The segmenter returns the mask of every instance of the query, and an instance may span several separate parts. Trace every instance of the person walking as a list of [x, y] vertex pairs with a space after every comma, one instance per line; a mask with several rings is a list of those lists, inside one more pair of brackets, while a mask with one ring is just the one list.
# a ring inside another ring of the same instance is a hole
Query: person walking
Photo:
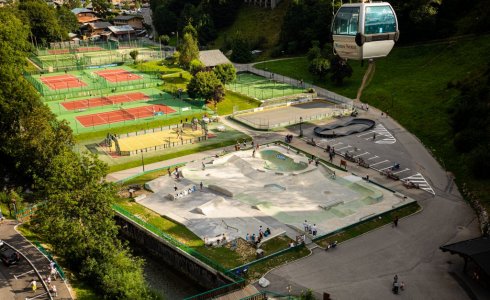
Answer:
[[397, 227], [398, 225], [399, 217], [396, 215], [394, 218], [393, 223], [394, 227]]
[[35, 279], [34, 279], [30, 282], [29, 286], [33, 289], [31, 290], [35, 293], [37, 289], [37, 283]]
[[202, 192], [203, 188], [203, 184], [201, 180], [200, 185], [200, 189]]
[[317, 235], [317, 229], [316, 224], [313, 224], [312, 229], [312, 235], [315, 236]]

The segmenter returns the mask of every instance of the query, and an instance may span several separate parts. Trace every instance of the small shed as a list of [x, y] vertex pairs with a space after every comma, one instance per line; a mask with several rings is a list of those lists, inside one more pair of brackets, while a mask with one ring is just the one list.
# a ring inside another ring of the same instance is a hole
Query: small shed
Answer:
[[464, 271], [473, 278], [480, 283], [487, 286], [490, 286], [490, 237], [483, 236], [478, 238], [463, 241], [442, 246], [439, 248], [444, 252], [449, 252], [452, 254], [457, 254], [464, 259]]
[[119, 41], [124, 41], [129, 40], [133, 38], [135, 38], [135, 30], [129, 25], [124, 25], [120, 26], [109, 26], [108, 28], [111, 32], [113, 37]]
[[221, 64], [231, 64], [230, 60], [219, 50], [215, 49], [217, 50], [210, 50], [200, 51], [199, 54], [199, 60], [203, 63], [205, 67], [210, 68], [214, 67]]

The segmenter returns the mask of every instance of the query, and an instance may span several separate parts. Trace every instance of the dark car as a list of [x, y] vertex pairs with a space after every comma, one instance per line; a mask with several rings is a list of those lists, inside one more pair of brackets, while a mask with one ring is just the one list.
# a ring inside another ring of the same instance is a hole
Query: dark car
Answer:
[[5, 265], [10, 266], [16, 264], [17, 264], [20, 259], [20, 255], [9, 247], [4, 244], [3, 241], [0, 241], [0, 258], [3, 262]]

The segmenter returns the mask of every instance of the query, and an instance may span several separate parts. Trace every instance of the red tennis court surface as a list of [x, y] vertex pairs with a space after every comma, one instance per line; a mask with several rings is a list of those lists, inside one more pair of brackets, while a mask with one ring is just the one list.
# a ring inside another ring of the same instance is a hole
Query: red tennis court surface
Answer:
[[70, 110], [86, 109], [86, 108], [103, 106], [135, 101], [146, 100], [150, 99], [150, 97], [143, 93], [139, 92], [135, 92], [133, 93], [129, 93], [120, 95], [116, 95], [104, 97], [91, 98], [80, 100], [66, 102], [60, 103], [65, 109]]
[[54, 90], [64, 89], [71, 88], [86, 86], [87, 84], [82, 81], [78, 78], [72, 75], [68, 74], [67, 75], [63, 75], [44, 77], [40, 77], [40, 80], [46, 85], [50, 88]]
[[121, 109], [108, 112], [87, 115], [75, 117], [84, 127], [96, 126], [100, 125], [133, 120], [153, 116], [158, 113], [163, 113], [167, 114], [175, 112], [175, 110], [165, 105], [157, 105], [151, 105], [134, 108], [126, 109]]
[[97, 51], [106, 50], [100, 47], [79, 47], [81, 48], [69, 49], [52, 49], [48, 50], [48, 53], [51, 54], [64, 54], [71, 53], [71, 51], [80, 52], [86, 52]]
[[128, 81], [141, 79], [141, 76], [132, 73], [126, 70], [122, 69], [115, 69], [111, 70], [107, 70], [97, 71], [95, 73], [100, 76], [106, 79], [107, 81], [112, 82]]

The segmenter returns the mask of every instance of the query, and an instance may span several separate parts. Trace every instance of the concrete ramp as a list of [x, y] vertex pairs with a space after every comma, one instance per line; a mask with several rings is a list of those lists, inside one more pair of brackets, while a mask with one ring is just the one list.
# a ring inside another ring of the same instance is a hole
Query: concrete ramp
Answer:
[[224, 199], [222, 197], [218, 197], [201, 205], [191, 210], [190, 211], [190, 212], [204, 215], [208, 216], [210, 215], [214, 215], [217, 210], [220, 210], [223, 206], [227, 206]]
[[154, 193], [155, 193], [165, 188], [169, 189], [168, 188], [169, 186], [173, 186], [173, 184], [172, 179], [167, 176], [162, 176], [160, 177], [155, 179], [146, 183], [145, 183], [144, 187], [148, 190]]

